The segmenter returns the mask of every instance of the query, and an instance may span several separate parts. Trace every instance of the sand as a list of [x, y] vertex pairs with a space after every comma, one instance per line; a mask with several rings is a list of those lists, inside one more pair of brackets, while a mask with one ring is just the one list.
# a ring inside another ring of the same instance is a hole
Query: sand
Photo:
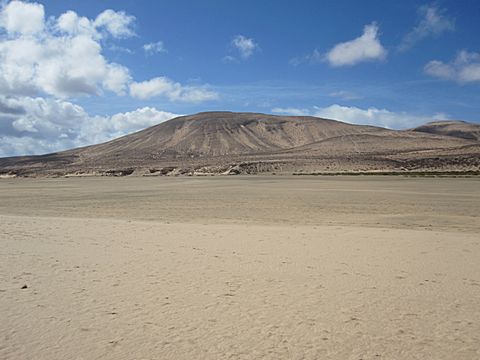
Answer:
[[480, 179], [377, 177], [219, 177], [197, 178], [128, 178], [2, 179], [0, 183], [0, 359], [429, 359], [479, 359], [480, 351]]

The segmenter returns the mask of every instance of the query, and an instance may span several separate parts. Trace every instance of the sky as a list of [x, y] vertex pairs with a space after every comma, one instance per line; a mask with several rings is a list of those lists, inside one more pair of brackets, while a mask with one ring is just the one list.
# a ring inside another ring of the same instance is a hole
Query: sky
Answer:
[[403, 1], [367, 0], [160, 0], [0, 1], [0, 156], [6, 156], [47, 153], [102, 142], [148, 127], [177, 116], [205, 111], [229, 111], [258, 112], [282, 115], [309, 115], [334, 119], [356, 124], [368, 124], [397, 129], [411, 128], [429, 121], [455, 119], [480, 123], [480, 0]]

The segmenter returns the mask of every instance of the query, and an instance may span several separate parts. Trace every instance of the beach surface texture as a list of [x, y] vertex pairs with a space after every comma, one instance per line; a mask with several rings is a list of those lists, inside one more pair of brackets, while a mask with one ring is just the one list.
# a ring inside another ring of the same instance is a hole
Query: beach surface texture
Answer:
[[25, 179], [0, 179], [0, 359], [344, 359], [467, 360], [480, 359], [480, 179], [472, 178], [341, 177], [218, 176], [200, 177]]

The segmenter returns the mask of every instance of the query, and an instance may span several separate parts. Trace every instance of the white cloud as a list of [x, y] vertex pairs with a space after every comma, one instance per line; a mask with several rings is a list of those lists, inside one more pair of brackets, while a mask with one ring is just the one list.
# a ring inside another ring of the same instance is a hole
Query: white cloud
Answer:
[[108, 131], [109, 137], [116, 136], [115, 134], [128, 133], [155, 125], [181, 115], [175, 114], [170, 112], [160, 111], [152, 107], [143, 107], [145, 108], [140, 108], [134, 111], [116, 114], [106, 119], [106, 122], [105, 126], [111, 131]]
[[123, 38], [130, 37], [135, 35], [133, 28], [135, 17], [134, 17], [123, 12], [116, 12], [110, 9], [107, 9], [101, 13], [93, 20], [80, 16], [75, 12], [70, 10], [60, 15], [56, 21], [56, 28], [62, 32], [72, 35], [87, 35], [97, 39], [104, 37], [111, 36], [115, 38]]
[[435, 77], [447, 80], [452, 80], [461, 83], [475, 82], [480, 81], [480, 53], [468, 52], [464, 50], [459, 52], [455, 59], [449, 63], [445, 63], [437, 60], [433, 60], [426, 64], [424, 69], [427, 74]]
[[112, 91], [118, 94], [124, 94], [130, 79], [129, 69], [109, 61], [103, 56], [100, 39], [105, 36], [122, 37], [132, 35], [131, 24], [134, 18], [121, 12], [117, 13], [111, 10], [106, 10], [93, 21], [69, 11], [57, 17], [45, 22], [43, 5], [13, 0], [0, 10], [0, 28], [5, 30], [6, 36], [0, 37], [0, 94], [9, 95], [31, 95], [46, 94], [61, 98], [82, 95], [98, 94], [105, 90]]
[[44, 27], [44, 9], [43, 5], [35, 3], [29, 3], [18, 1], [12, 1], [7, 4], [4, 7], [1, 11], [0, 18], [0, 26], [5, 28], [9, 34], [32, 35], [41, 32]]
[[277, 107], [271, 110], [273, 113], [291, 116], [314, 116], [311, 110], [303, 108], [299, 108], [289, 107], [285, 108]]
[[142, 108], [129, 112], [116, 114], [112, 116], [90, 116], [82, 107], [66, 101], [51, 99], [24, 97], [12, 98], [0, 97], [0, 157], [5, 156], [48, 153], [75, 147], [103, 142], [159, 123], [180, 115], [148, 107]]
[[166, 53], [167, 51], [162, 41], [156, 41], [158, 42], [144, 44], [143, 47], [144, 51], [148, 54], [161, 53]]
[[437, 60], [433, 60], [426, 64], [424, 69], [426, 73], [432, 76], [445, 79], [454, 79], [456, 74], [456, 73], [452, 65], [443, 63], [443, 62]]
[[45, 153], [105, 141], [154, 124], [177, 115], [148, 107], [110, 116], [91, 116], [81, 107], [64, 99], [81, 95], [98, 95], [108, 91], [121, 95], [131, 92], [145, 99], [149, 94], [162, 95], [172, 101], [198, 102], [217, 98], [218, 94], [202, 86], [184, 86], [167, 78], [157, 78], [161, 81], [138, 83], [133, 82], [128, 68], [110, 61], [104, 56], [102, 46], [110, 38], [122, 38], [135, 35], [133, 28], [135, 18], [125, 13], [106, 10], [93, 19], [80, 16], [75, 11], [68, 11], [56, 17], [52, 16], [46, 20], [43, 5], [32, 2], [16, 1], [7, 2], [0, 0], [0, 156]]
[[[83, 17], [72, 11], [65, 12], [57, 18], [51, 17], [47, 23], [44, 19], [44, 10], [42, 5], [15, 1], [0, 9], [0, 32], [2, 27], [6, 32], [6, 36], [0, 37], [0, 95], [25, 96], [47, 95], [63, 99], [83, 95], [98, 95], [107, 90], [123, 96], [130, 87], [132, 96], [144, 99], [152, 96], [163, 95], [171, 101], [199, 102], [218, 98], [217, 94], [203, 87], [197, 86], [184, 86], [164, 77], [155, 78], [150, 81], [140, 83], [132, 82], [129, 70], [120, 64], [108, 61], [102, 52], [102, 40], [108, 37], [121, 38], [135, 35], [132, 29], [135, 18], [123, 12], [116, 12], [112, 10], [105, 10], [93, 20]], [[144, 45], [145, 52], [166, 51], [161, 42]]]
[[353, 124], [371, 125], [395, 129], [402, 129], [415, 127], [426, 122], [441, 119], [447, 119], [446, 114], [436, 114], [432, 116], [416, 115], [403, 112], [393, 112], [386, 109], [380, 109], [373, 107], [366, 109], [355, 107], [343, 106], [336, 104], [325, 107], [314, 107], [310, 109], [284, 108], [275, 108], [271, 111], [275, 113], [297, 116], [314, 116], [329, 119], [337, 120]]
[[351, 66], [364, 61], [383, 60], [387, 54], [387, 50], [382, 45], [378, 37], [378, 27], [375, 22], [365, 26], [363, 34], [359, 37], [353, 40], [337, 44], [325, 55], [325, 58], [331, 66], [337, 67], [344, 66]]
[[108, 46], [108, 49], [111, 51], [121, 53], [132, 55], [136, 52], [135, 51], [129, 48], [117, 45], [118, 44], [112, 44]]
[[432, 36], [437, 36], [445, 32], [455, 30], [455, 24], [454, 20], [445, 15], [445, 10], [439, 8], [435, 5], [426, 5], [419, 8], [419, 12], [420, 18], [417, 25], [405, 36], [399, 48], [400, 51], [404, 51], [410, 48], [418, 42], [427, 37]]
[[116, 12], [110, 9], [107, 9], [97, 16], [93, 23], [93, 26], [98, 29], [104, 29], [111, 35], [116, 38], [124, 38], [133, 36], [135, 34], [132, 27], [136, 17], [129, 15], [122, 11]]
[[295, 57], [289, 60], [289, 63], [294, 66], [298, 66], [302, 64], [303, 63], [311, 63], [311, 64], [323, 62], [325, 58], [318, 49], [314, 49], [312, 53], [303, 56], [297, 57]]
[[259, 49], [259, 45], [252, 38], [248, 38], [242, 35], [238, 35], [233, 38], [231, 42], [231, 46], [238, 51], [239, 54], [242, 59], [247, 59], [252, 56], [255, 51]]
[[31, 137], [17, 137], [0, 135], [0, 140], [2, 144], [0, 148], [0, 157], [28, 155], [37, 155], [55, 152], [59, 149], [68, 149], [70, 146], [70, 142], [63, 139], [58, 139], [54, 142], [44, 139], [35, 139]]
[[340, 98], [344, 100], [357, 100], [362, 98], [361, 96], [355, 93], [349, 91], [339, 90], [341, 91], [336, 91], [329, 93], [329, 96], [334, 97]]
[[100, 37], [92, 23], [88, 18], [79, 16], [73, 11], [67, 11], [59, 16], [57, 20], [56, 25], [59, 31], [73, 36], [76, 35], [87, 35], [96, 38]]
[[[26, 97], [10, 98], [0, 98], [0, 103], [7, 108], [21, 109], [21, 113], [11, 116], [4, 117], [2, 124], [4, 127], [2, 133], [6, 134], [15, 135], [27, 133], [31, 136], [36, 137], [41, 137], [50, 139], [58, 137], [67, 138], [72, 134], [87, 115], [81, 107], [72, 103], [59, 100], [50, 99]], [[5, 128], [8, 124], [9, 127]]]
[[131, 96], [141, 99], [146, 99], [159, 96], [165, 97], [171, 101], [190, 102], [194, 103], [211, 100], [214, 100], [218, 98], [218, 94], [215, 92], [210, 90], [203, 86], [186, 86], [171, 80], [165, 77], [157, 77], [155, 78], [141, 82], [135, 82], [130, 85], [130, 92]]
[[238, 63], [239, 61], [236, 57], [229, 55], [224, 56], [221, 60], [223, 61], [221, 62], [227, 63], [231, 62]]

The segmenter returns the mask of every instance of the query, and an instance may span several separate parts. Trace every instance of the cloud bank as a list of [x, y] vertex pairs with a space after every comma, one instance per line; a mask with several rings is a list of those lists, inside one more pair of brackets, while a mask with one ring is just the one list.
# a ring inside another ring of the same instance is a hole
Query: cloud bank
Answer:
[[180, 115], [163, 111], [150, 107], [140, 108], [134, 111], [116, 114], [112, 116], [90, 116], [81, 106], [58, 99], [47, 99], [39, 97], [26, 97], [18, 98], [0, 97], [0, 153], [0, 157], [5, 156], [48, 153], [75, 147], [103, 142], [151, 126]]
[[[161, 96], [170, 101], [193, 103], [216, 99], [219, 95], [203, 86], [185, 86], [166, 77], [158, 77], [142, 82], [135, 82], [128, 68], [110, 60], [103, 54], [103, 47], [106, 42], [135, 36], [135, 17], [124, 12], [107, 9], [91, 19], [80, 15], [73, 11], [68, 11], [57, 17], [46, 17], [44, 5], [35, 2], [13, 1], [0, 3], [0, 156], [46, 153], [105, 141], [164, 121], [178, 115], [151, 107], [143, 107], [131, 112], [121, 113], [110, 116], [91, 116], [80, 106], [68, 100], [84, 96], [99, 96], [109, 93], [119, 96], [130, 95], [140, 99]], [[144, 50], [148, 52], [164, 51], [162, 42], [144, 45]]]
[[352, 106], [345, 106], [334, 104], [327, 107], [314, 107], [310, 109], [286, 108], [277, 108], [271, 109], [274, 113], [297, 116], [312, 116], [342, 121], [353, 124], [370, 125], [383, 127], [393, 129], [405, 129], [414, 127], [430, 121], [441, 119], [445, 120], [448, 117], [444, 114], [437, 114], [429, 116], [420, 115], [420, 116], [403, 112], [393, 112], [386, 109], [380, 109], [373, 107], [365, 109]]

